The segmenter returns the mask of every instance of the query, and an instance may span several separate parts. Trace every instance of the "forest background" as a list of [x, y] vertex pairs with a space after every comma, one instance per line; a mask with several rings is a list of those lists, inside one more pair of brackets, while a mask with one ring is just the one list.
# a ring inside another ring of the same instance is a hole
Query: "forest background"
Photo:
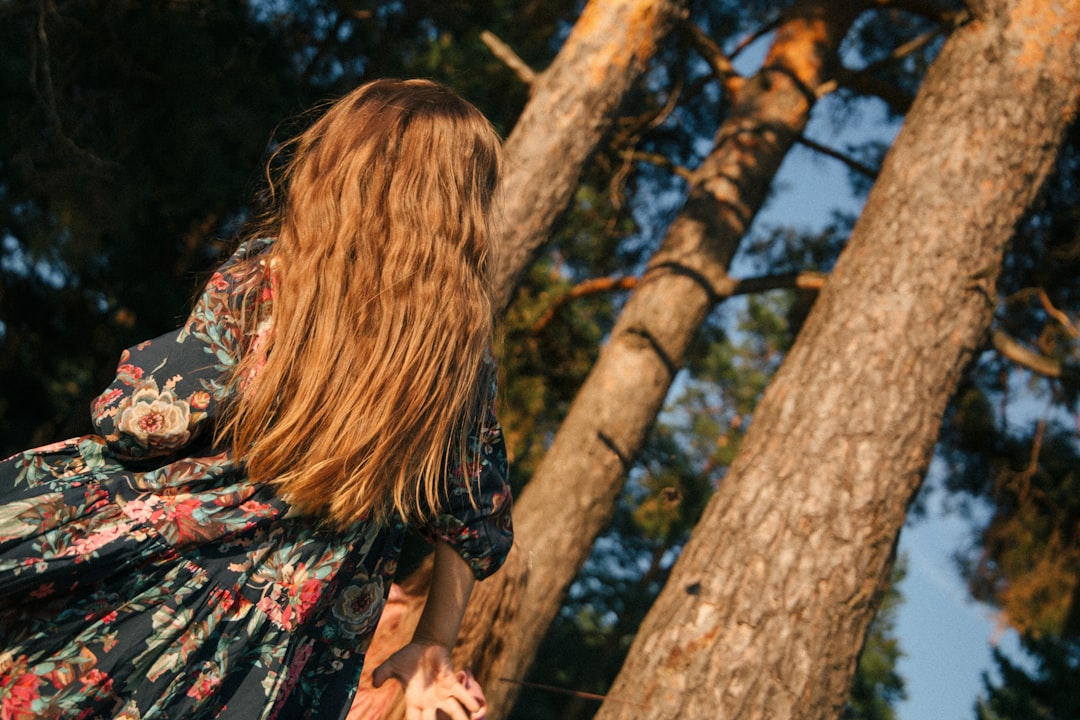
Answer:
[[[955, 565], [969, 592], [1022, 638], [1022, 653], [1001, 655], [970, 715], [980, 718], [1071, 718], [1080, 703], [1080, 494], [1077, 487], [1080, 251], [1077, 3], [1011, 1], [715, 2], [330, 2], [7, 0], [0, 4], [0, 223], [0, 454], [89, 430], [83, 408], [110, 378], [120, 349], [174, 328], [251, 208], [269, 150], [312, 118], [300, 112], [375, 76], [429, 77], [448, 83], [481, 108], [506, 137], [510, 171], [503, 182], [508, 231], [498, 288], [505, 306], [498, 347], [503, 374], [501, 409], [519, 498], [519, 548], [498, 581], [479, 587], [458, 656], [478, 669], [499, 718], [714, 717], [699, 708], [723, 707], [730, 717], [892, 717], [904, 691], [895, 626], [904, 562], [893, 562], [896, 534], [931, 508], [945, 508], [971, 528]], [[760, 209], [798, 190], [774, 180], [789, 153], [812, 154], [844, 168], [850, 184], [830, 218], [753, 222]], [[416, 544], [412, 592], [423, 586], [422, 544]], [[886, 131], [855, 134], [870, 118]], [[728, 556], [703, 556], [705, 546], [729, 548]], [[919, 363], [949, 371], [931, 379]], [[935, 482], [921, 483], [933, 457]]]

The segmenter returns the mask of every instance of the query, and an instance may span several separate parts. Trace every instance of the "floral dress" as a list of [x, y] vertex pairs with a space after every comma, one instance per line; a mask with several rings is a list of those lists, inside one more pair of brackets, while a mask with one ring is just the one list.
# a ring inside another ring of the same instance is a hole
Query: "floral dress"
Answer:
[[[178, 330], [124, 351], [113, 383], [92, 404], [96, 433], [23, 452], [0, 463], [0, 720], [39, 718], [338, 718], [346, 716], [396, 565], [405, 529], [399, 521], [384, 525], [361, 521], [340, 532], [294, 512], [269, 486], [249, 482], [242, 460], [212, 441], [214, 419], [233, 391], [226, 380], [243, 347], [260, 339], [243, 337], [236, 319], [239, 298], [269, 315], [273, 291], [256, 259], [271, 241], [257, 241], [242, 248], [214, 274], [186, 324]], [[498, 569], [512, 541], [506, 453], [494, 415], [469, 438], [467, 462], [449, 475], [439, 517], [421, 531], [453, 545], [480, 579]]]

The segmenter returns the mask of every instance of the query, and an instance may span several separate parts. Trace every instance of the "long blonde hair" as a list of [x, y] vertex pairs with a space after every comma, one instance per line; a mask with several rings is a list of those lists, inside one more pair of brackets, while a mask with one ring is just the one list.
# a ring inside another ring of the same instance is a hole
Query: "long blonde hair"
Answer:
[[[476, 108], [442, 85], [424, 80], [378, 80], [359, 87], [336, 102], [293, 143], [281, 176], [270, 185], [277, 202], [249, 236], [272, 234], [278, 239], [259, 261], [273, 272], [272, 325], [265, 344], [248, 352], [235, 369], [233, 381], [244, 387], [218, 430], [246, 460], [251, 480], [277, 484], [279, 493], [301, 512], [319, 514], [337, 528], [366, 517], [384, 522], [395, 512], [405, 519], [428, 516], [437, 508], [448, 463], [464, 462], [465, 437], [482, 418], [489, 378], [484, 375], [494, 321], [488, 272], [492, 245], [491, 211], [501, 152], [498, 134]], [[252, 311], [242, 320], [251, 335], [260, 319]]]

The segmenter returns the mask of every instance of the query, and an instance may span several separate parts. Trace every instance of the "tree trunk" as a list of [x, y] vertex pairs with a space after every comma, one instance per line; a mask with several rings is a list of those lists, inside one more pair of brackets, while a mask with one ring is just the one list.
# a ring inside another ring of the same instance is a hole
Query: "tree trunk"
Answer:
[[628, 658], [597, 718], [674, 718], [827, 718], [840, 714], [860, 648], [888, 574], [906, 510], [926, 471], [945, 407], [966, 365], [985, 343], [995, 303], [994, 286], [1007, 240], [1050, 168], [1068, 122], [1075, 116], [1080, 85], [1080, 0], [982, 0], [973, 4], [973, 18], [949, 39], [931, 69], [848, 244], [791, 352], [758, 406], [740, 452], [637, 635]]
[[625, 95], [636, 82], [682, 10], [683, 0], [590, 0], [554, 61], [535, 81], [530, 99], [505, 144], [505, 162], [499, 188], [502, 200], [503, 228], [495, 280], [498, 310], [506, 310], [523, 270], [530, 265], [537, 251], [548, 239], [554, 222], [565, 209], [578, 184], [583, 167], [612, 124]]
[[729, 116], [715, 137], [715, 149], [696, 173], [685, 208], [670, 229], [642, 282], [627, 304], [546, 455], [515, 506], [515, 546], [505, 567], [475, 589], [455, 656], [460, 664], [471, 666], [487, 692], [493, 720], [506, 716], [517, 693], [517, 686], [500, 678], [522, 679], [569, 586], [587, 558], [594, 539], [608, 523], [630, 465], [653, 422], [690, 342], [716, 300], [730, 289], [726, 269], [740, 239], [762, 202], [777, 168], [806, 123], [816, 87], [824, 80], [838, 45], [855, 15], [855, 4], [820, 1], [798, 3], [778, 31], [763, 70], [743, 86]]

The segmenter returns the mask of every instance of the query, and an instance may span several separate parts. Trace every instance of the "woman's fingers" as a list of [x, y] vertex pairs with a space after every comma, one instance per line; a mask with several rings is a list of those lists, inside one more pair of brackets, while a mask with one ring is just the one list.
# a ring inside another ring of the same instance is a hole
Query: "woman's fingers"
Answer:
[[403, 687], [406, 704], [406, 720], [483, 720], [486, 716], [486, 700], [479, 685], [468, 671], [453, 672], [449, 650], [443, 647], [416, 643], [410, 643], [389, 658], [372, 672], [372, 683], [377, 689], [390, 679], [396, 679]]
[[481, 708], [481, 704], [460, 679], [460, 674], [454, 676], [441, 678], [438, 684], [445, 696], [437, 705], [439, 712], [436, 717], [440, 720], [471, 720]]
[[[464, 685], [456, 681], [454, 685], [451, 689], [452, 698], [464, 708], [470, 715], [480, 709], [480, 704]], [[464, 720], [468, 720], [467, 716]]]
[[469, 713], [465, 711], [459, 701], [452, 697], [440, 703], [433, 717], [439, 720], [470, 720]]

